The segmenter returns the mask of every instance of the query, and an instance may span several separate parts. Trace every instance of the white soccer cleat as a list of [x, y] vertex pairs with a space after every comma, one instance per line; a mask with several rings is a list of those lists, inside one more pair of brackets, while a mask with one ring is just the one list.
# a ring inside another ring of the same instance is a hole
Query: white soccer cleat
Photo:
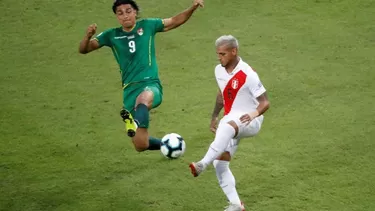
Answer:
[[241, 205], [229, 203], [229, 206], [225, 207], [225, 210], [223, 211], [245, 211], [245, 208], [243, 202], [241, 202]]
[[189, 166], [191, 170], [191, 172], [195, 178], [196, 177], [200, 175], [198, 174], [200, 174], [205, 170], [206, 166], [201, 162], [196, 162], [198, 163], [192, 162]]

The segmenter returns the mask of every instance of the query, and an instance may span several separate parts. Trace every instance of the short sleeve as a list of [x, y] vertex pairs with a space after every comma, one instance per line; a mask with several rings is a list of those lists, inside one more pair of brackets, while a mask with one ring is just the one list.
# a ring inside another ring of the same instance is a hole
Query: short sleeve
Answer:
[[151, 18], [147, 19], [147, 21], [148, 23], [152, 29], [154, 33], [154, 34], [158, 32], [162, 32], [164, 29], [164, 21], [162, 19], [158, 18]]
[[104, 31], [97, 35], [94, 39], [96, 39], [98, 42], [100, 47], [105, 46], [111, 47], [112, 45], [110, 38], [111, 33], [113, 29], [111, 29]]
[[220, 89], [219, 75], [219, 66], [218, 64], [215, 68], [214, 73], [217, 84], [219, 87]]
[[267, 91], [261, 82], [257, 73], [252, 71], [251, 74], [248, 75], [247, 80], [250, 91], [252, 95], [256, 98], [260, 96], [261, 95]]

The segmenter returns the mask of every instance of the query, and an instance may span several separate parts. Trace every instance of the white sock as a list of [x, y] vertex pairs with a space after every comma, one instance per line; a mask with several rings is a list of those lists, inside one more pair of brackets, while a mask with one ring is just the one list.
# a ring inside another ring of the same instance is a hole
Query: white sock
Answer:
[[223, 124], [218, 127], [218, 128], [216, 132], [215, 139], [211, 144], [206, 154], [202, 160], [199, 162], [202, 162], [206, 166], [210, 164], [222, 154], [228, 145], [235, 134], [235, 130], [231, 125], [227, 124]]
[[220, 186], [230, 202], [230, 203], [235, 204], [241, 205], [241, 202], [236, 189], [235, 184], [235, 179], [230, 169], [229, 168], [229, 162], [227, 161], [215, 160], [213, 164], [216, 170], [216, 175], [218, 179], [219, 183]]

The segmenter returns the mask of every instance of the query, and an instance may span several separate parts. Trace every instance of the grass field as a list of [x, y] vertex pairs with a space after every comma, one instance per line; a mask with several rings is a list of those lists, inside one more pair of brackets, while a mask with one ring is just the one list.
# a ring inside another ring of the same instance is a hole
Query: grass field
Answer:
[[[1, 19], [0, 62], [0, 211], [52, 210], [57, 211], [100, 211], [115, 210], [138, 211], [181, 211], [222, 210], [227, 200], [219, 187], [212, 167], [198, 178], [192, 178], [187, 165], [203, 156], [213, 137], [208, 128], [217, 90], [212, 68], [217, 64], [214, 46], [215, 39], [222, 34], [232, 34], [240, 40], [240, 56], [256, 69], [268, 91], [272, 108], [267, 112], [262, 130], [256, 138], [243, 140], [231, 166], [236, 177], [239, 194], [249, 210], [262, 211], [375, 211], [375, 71], [375, 2], [371, 0], [314, 0], [309, 1], [247, 0], [230, 1], [206, 0], [206, 7], [198, 11], [188, 23], [177, 30], [157, 35], [156, 45], [161, 78], [164, 86], [164, 100], [162, 105], [152, 112], [151, 133], [159, 138], [170, 132], [177, 132], [186, 139], [187, 151], [182, 159], [171, 161], [164, 159], [158, 151], [137, 153], [125, 135], [119, 113], [122, 103], [120, 78], [117, 66], [109, 48], [84, 56], [78, 54], [78, 45], [88, 25], [95, 22], [99, 31], [118, 25], [111, 11], [111, 0], [90, 1], [86, 0], [22, 0], [16, 1], [0, 0]], [[169, 17], [190, 6], [191, 0], [172, 0], [156, 1], [138, 0], [144, 17]]]

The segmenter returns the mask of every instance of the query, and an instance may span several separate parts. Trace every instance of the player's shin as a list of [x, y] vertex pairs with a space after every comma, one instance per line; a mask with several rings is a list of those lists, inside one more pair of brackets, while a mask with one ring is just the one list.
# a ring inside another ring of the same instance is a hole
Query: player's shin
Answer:
[[229, 161], [215, 160], [213, 164], [215, 168], [217, 177], [219, 182], [219, 184], [227, 198], [230, 203], [235, 204], [241, 205], [241, 202], [236, 189], [235, 184], [235, 179], [229, 167]]
[[[147, 129], [149, 126], [149, 112], [148, 107], [144, 104], [138, 104], [136, 107], [135, 113], [135, 117], [134, 117], [137, 122], [139, 128], [143, 128]], [[161, 140], [153, 137], [149, 137], [149, 145], [147, 149], [150, 150], [160, 150], [161, 142]]]
[[141, 128], [148, 128], [149, 126], [149, 112], [148, 107], [144, 104], [139, 104], [136, 106], [134, 118], [137, 122], [138, 127]]
[[221, 124], [218, 128], [216, 132], [215, 139], [211, 144], [206, 154], [202, 160], [199, 162], [201, 162], [206, 166], [210, 164], [223, 153], [225, 149], [228, 145], [235, 134], [235, 130], [231, 125], [227, 124]]

